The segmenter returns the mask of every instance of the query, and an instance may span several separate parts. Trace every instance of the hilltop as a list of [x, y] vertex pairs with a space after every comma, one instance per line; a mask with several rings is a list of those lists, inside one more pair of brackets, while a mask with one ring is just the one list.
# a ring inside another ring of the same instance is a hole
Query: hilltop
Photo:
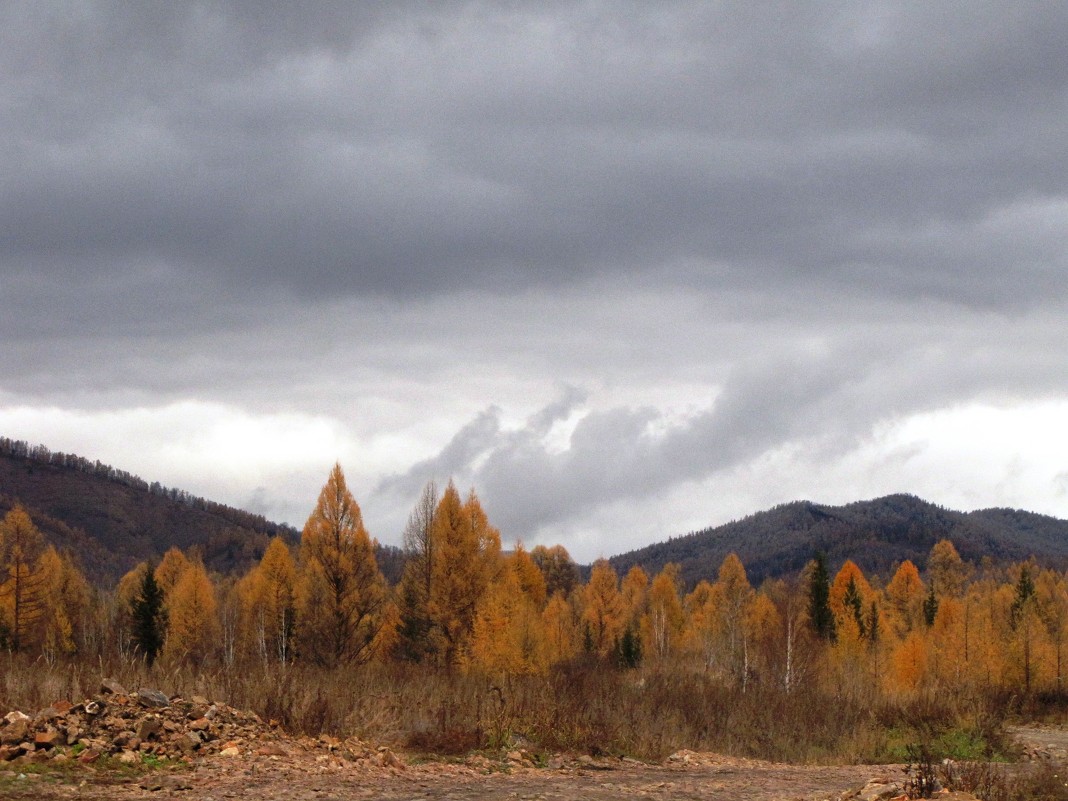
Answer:
[[[198, 549], [208, 569], [223, 574], [244, 573], [261, 558], [270, 538], [278, 535], [294, 546], [299, 540], [300, 532], [291, 526], [272, 522], [262, 516], [199, 497], [182, 490], [169, 488], [100, 462], [0, 437], [0, 517], [19, 501], [50, 542], [75, 554], [88, 578], [97, 586], [108, 587], [137, 563], [146, 559], [157, 560], [171, 547]], [[380, 568], [389, 581], [396, 584], [403, 569], [403, 552], [394, 546], [378, 545], [375, 554]]]
[[98, 585], [108, 585], [140, 561], [159, 558], [169, 547], [199, 548], [208, 567], [222, 573], [246, 570], [263, 552], [270, 538], [278, 534], [295, 543], [299, 535], [294, 528], [268, 521], [261, 516], [210, 501], [177, 489], [169, 489], [103, 463], [0, 437], [0, 515], [20, 501], [49, 541], [76, 554], [90, 579]]
[[790, 502], [718, 527], [712, 527], [612, 557], [609, 561], [621, 574], [638, 564], [652, 575], [669, 562], [679, 563], [684, 584], [691, 587], [703, 578], [714, 578], [723, 557], [734, 551], [745, 564], [751, 581], [756, 584], [768, 577], [797, 574], [818, 550], [825, 553], [833, 569], [850, 558], [867, 573], [886, 573], [906, 558], [923, 568], [931, 547], [942, 538], [951, 539], [964, 559], [977, 563], [986, 556], [996, 561], [1023, 560], [1033, 555], [1049, 565], [1068, 566], [1068, 521], [1018, 510], [995, 509], [967, 512], [949, 510], [910, 495], [900, 494], [839, 506], [829, 506], [806, 501]]

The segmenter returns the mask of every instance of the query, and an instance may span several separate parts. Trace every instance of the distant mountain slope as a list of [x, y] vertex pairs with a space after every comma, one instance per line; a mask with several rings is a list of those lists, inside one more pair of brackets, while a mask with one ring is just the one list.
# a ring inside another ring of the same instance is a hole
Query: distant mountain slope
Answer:
[[105, 587], [141, 560], [158, 557], [172, 545], [184, 549], [199, 545], [208, 568], [224, 572], [247, 569], [263, 552], [271, 536], [281, 535], [294, 543], [299, 535], [292, 527], [276, 524], [260, 516], [147, 482], [129, 473], [73, 455], [51, 452], [46, 448], [0, 437], [0, 514], [6, 513], [17, 500], [26, 507], [34, 521], [50, 541], [75, 553], [92, 581]]
[[893, 495], [838, 507], [821, 505], [806, 501], [790, 503], [717, 527], [706, 529], [614, 557], [609, 560], [620, 574], [639, 564], [652, 575], [669, 562], [680, 563], [682, 580], [690, 587], [702, 579], [713, 579], [724, 556], [734, 551], [743, 562], [754, 585], [769, 576], [797, 574], [817, 550], [825, 553], [832, 570], [850, 558], [868, 573], [886, 573], [897, 563], [909, 558], [923, 570], [930, 548], [943, 537], [952, 540], [963, 558], [977, 563], [984, 555], [999, 560], [1023, 560], [1033, 554], [1050, 565], [1068, 566], [1068, 521], [1021, 511], [994, 509], [965, 513], [945, 509], [910, 495]]

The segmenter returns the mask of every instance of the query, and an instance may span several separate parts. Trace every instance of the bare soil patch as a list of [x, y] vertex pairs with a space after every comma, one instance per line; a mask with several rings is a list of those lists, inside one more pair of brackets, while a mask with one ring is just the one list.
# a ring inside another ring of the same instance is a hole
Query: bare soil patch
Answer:
[[237, 757], [210, 756], [198, 760], [186, 770], [158, 770], [142, 776], [124, 776], [89, 766], [59, 774], [0, 774], [0, 797], [13, 800], [106, 799], [180, 798], [213, 801], [240, 799], [271, 801], [347, 801], [351, 799], [415, 800], [424, 799], [548, 801], [552, 799], [715, 799], [719, 801], [761, 801], [832, 798], [863, 785], [874, 776], [901, 777], [900, 768], [881, 766], [791, 766], [706, 754], [684, 754], [659, 766], [616, 759], [569, 759], [557, 769], [527, 767], [473, 757], [461, 763], [419, 762], [417, 757], [401, 755], [395, 767], [379, 766], [368, 760], [357, 762], [331, 752], [294, 743], [269, 749], [278, 753], [260, 754], [252, 750]]

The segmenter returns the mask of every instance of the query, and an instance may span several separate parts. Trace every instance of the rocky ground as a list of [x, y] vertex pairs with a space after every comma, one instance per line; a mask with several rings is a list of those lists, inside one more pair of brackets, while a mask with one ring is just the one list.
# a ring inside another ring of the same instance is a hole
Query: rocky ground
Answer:
[[[544, 759], [519, 749], [492, 759], [478, 754], [457, 761], [431, 760], [350, 739], [291, 737], [271, 722], [205, 698], [170, 698], [148, 687], [129, 692], [115, 681], [105, 680], [97, 697], [75, 704], [64, 700], [34, 714], [16, 711], [6, 715], [0, 728], [0, 800], [21, 800], [182, 798], [191, 800], [313, 801], [455, 799], [538, 799], [714, 799], [718, 801], [820, 799], [871, 801], [901, 797], [904, 775], [900, 766], [792, 766], [707, 754], [676, 752], [662, 764], [646, 764], [632, 760], [560, 754]], [[1035, 750], [1060, 747], [1038, 741], [1068, 743], [1068, 736], [1048, 730], [1031, 743]], [[942, 795], [944, 801], [972, 798], [962, 794]]]

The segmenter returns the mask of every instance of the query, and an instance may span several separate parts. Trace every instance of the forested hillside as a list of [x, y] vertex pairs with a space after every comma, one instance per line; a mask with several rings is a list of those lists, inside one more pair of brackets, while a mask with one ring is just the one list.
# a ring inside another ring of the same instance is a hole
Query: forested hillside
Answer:
[[152, 483], [124, 471], [74, 455], [54, 452], [42, 447], [0, 437], [0, 514], [8, 512], [16, 501], [22, 503], [50, 542], [75, 554], [95, 584], [110, 584], [141, 560], [159, 558], [169, 547], [200, 548], [207, 568], [225, 573], [246, 570], [261, 557], [271, 536], [280, 535], [295, 543], [299, 533], [291, 528], [268, 521], [262, 517]]
[[839, 564], [850, 558], [867, 573], [886, 574], [896, 564], [908, 559], [921, 566], [935, 542], [951, 538], [963, 559], [977, 563], [987, 556], [997, 561], [1022, 560], [1034, 555], [1048, 565], [1068, 565], [1068, 521], [1016, 510], [994, 509], [965, 513], [945, 509], [910, 495], [893, 495], [838, 507], [802, 501], [786, 504], [718, 527], [706, 529], [613, 557], [609, 560], [618, 572], [625, 573], [631, 566], [639, 565], [652, 575], [671, 561], [680, 564], [680, 577], [688, 587], [715, 575], [717, 567], [729, 553], [735, 552], [746, 565], [750, 578], [757, 583], [765, 578], [798, 573], [818, 550], [825, 553], [830, 564]]

